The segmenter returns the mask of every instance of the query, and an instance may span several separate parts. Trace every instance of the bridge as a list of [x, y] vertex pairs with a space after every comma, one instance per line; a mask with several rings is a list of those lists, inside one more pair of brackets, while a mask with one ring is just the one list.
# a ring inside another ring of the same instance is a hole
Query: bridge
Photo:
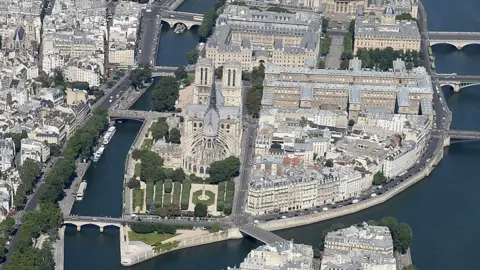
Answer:
[[271, 232], [262, 229], [254, 225], [243, 225], [245, 226], [240, 226], [238, 227], [239, 231], [256, 239], [268, 245], [271, 244], [278, 242], [282, 242], [286, 241], [286, 240], [279, 236]]
[[202, 14], [184, 12], [164, 10], [160, 13], [160, 17], [161, 21], [167, 23], [172, 28], [176, 27], [176, 25], [181, 24], [185, 25], [187, 29], [190, 29], [195, 26], [199, 27], [201, 24], [203, 20], [204, 15]]
[[165, 118], [177, 114], [174, 112], [166, 112], [146, 111], [126, 110], [112, 109], [110, 110], [109, 111], [109, 116], [110, 120], [114, 121], [115, 120], [131, 120], [140, 121], [142, 122], [150, 120], [151, 121], [156, 120], [160, 118], [165, 117]]
[[147, 219], [137, 220], [131, 217], [120, 217], [116, 218], [112, 217], [81, 216], [80, 216], [68, 216], [64, 218], [63, 225], [72, 225], [77, 227], [77, 231], [81, 231], [82, 226], [95, 226], [99, 227], [101, 233], [107, 227], [113, 227], [120, 228], [121, 226], [128, 225], [136, 223], [152, 223], [172, 225], [177, 225], [200, 226], [209, 227], [214, 223], [202, 220], [174, 219], [160, 219], [162, 218], [154, 219]]
[[[174, 72], [178, 69], [178, 67], [168, 66], [154, 66], [156, 67], [152, 68], [152, 77], [172, 76], [174, 76]], [[195, 70], [195, 66], [194, 65], [190, 65], [186, 67], [186, 69], [187, 73], [192, 74], [194, 74]]]
[[448, 130], [447, 133], [450, 138], [450, 142], [451, 144], [456, 143], [465, 142], [480, 141], [480, 131], [457, 130]]
[[480, 85], [480, 75], [458, 75], [454, 73], [452, 74], [437, 74], [437, 76], [440, 82], [440, 86], [447, 86], [445, 85], [451, 86], [454, 90], [456, 92], [460, 91], [461, 88], [472, 86]]
[[449, 44], [455, 47], [460, 51], [464, 46], [475, 44], [480, 45], [480, 32], [447, 32], [431, 31], [428, 32], [429, 38], [429, 42], [431, 46], [438, 44]]

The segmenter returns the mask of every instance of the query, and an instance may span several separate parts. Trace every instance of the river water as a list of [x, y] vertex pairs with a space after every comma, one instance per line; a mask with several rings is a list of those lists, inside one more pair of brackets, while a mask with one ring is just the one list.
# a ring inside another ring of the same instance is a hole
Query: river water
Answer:
[[[480, 204], [477, 199], [480, 182], [476, 168], [480, 162], [480, 144], [474, 143], [454, 144], [446, 150], [444, 159], [430, 176], [384, 204], [349, 216], [298, 228], [277, 232], [283, 237], [301, 243], [318, 245], [320, 231], [334, 223], [352, 224], [371, 219], [379, 219], [385, 216], [392, 216], [411, 225], [414, 235], [412, 250], [413, 261], [422, 270], [478, 269], [477, 256], [480, 222]], [[140, 123], [126, 121], [122, 124], [117, 124], [117, 132], [107, 148], [100, 162], [90, 167], [85, 177], [89, 183], [83, 203], [74, 206], [73, 213], [80, 215], [121, 216], [121, 192], [125, 157], [140, 127]], [[74, 227], [67, 227], [65, 238], [65, 270], [121, 270], [118, 229], [108, 228], [100, 234], [98, 228], [86, 226], [78, 233]], [[130, 268], [134, 270], [157, 270], [161, 269], [190, 270], [220, 270], [240, 263], [250, 250], [261, 244], [253, 239], [242, 239], [197, 247], [169, 253]], [[428, 12], [428, 23], [431, 31], [480, 31], [480, 0], [459, 0], [454, 3], [448, 0], [422, 0]], [[452, 129], [480, 130], [480, 87], [468, 87], [455, 94], [449, 89], [445, 89], [446, 97], [453, 114]], [[433, 49], [436, 59], [436, 65], [439, 73], [480, 74], [480, 46], [468, 46], [460, 52], [448, 45], [436, 45]], [[176, 35], [165, 27], [161, 34], [157, 63], [170, 66], [184, 65], [186, 61], [184, 55], [194, 47], [198, 39], [194, 31], [180, 35]], [[190, 12], [202, 12], [214, 6], [214, 0], [187, 0], [178, 10]], [[132, 108], [139, 110], [150, 110], [151, 92], [145, 94]]]

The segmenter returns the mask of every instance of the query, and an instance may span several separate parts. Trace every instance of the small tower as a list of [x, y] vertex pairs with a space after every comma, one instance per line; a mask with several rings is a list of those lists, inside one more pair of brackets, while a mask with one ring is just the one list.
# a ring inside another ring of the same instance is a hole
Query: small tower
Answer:
[[386, 24], [391, 25], [395, 24], [396, 20], [396, 11], [394, 7], [390, 5], [387, 5], [384, 10], [382, 14], [381, 21], [382, 24]]
[[241, 63], [238, 61], [230, 60], [225, 62], [223, 66], [222, 85], [221, 91], [224, 97], [225, 106], [241, 106], [242, 90], [242, 72]]
[[214, 71], [213, 62], [209, 59], [204, 58], [200, 58], [196, 64], [195, 79], [194, 91], [193, 96], [193, 104], [209, 104], [209, 98], [211, 91], [212, 86], [213, 88], [214, 76]]

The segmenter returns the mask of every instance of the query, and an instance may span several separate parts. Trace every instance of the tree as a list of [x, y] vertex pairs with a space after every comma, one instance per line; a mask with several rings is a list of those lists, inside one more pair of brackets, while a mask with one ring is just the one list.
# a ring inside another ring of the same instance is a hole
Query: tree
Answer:
[[192, 65], [196, 63], [199, 57], [199, 53], [197, 49], [195, 48], [188, 52], [186, 56], [188, 64]]
[[202, 21], [202, 23], [198, 31], [198, 35], [199, 35], [201, 40], [204, 41], [212, 34], [213, 28], [215, 26], [215, 22], [217, 17], [216, 11], [214, 10], [208, 10], [204, 15], [204, 17]]
[[212, 226], [209, 231], [212, 233], [218, 232], [222, 230], [223, 228], [222, 224], [218, 222], [217, 222], [213, 224], [212, 225]]
[[132, 84], [135, 88], [142, 87], [145, 80], [150, 79], [152, 75], [152, 73], [150, 65], [146, 64], [140, 64], [138, 67], [130, 72], [130, 79], [132, 83]]
[[58, 68], [57, 67], [54, 71], [54, 82], [55, 86], [64, 86], [65, 84], [65, 79], [62, 71]]
[[177, 68], [174, 73], [176, 79], [179, 80], [179, 81], [184, 79], [188, 77], [188, 74], [184, 66], [181, 66]]
[[348, 126], [352, 127], [353, 126], [355, 125], [355, 120], [351, 119], [348, 121]]
[[329, 34], [325, 34], [323, 40], [322, 39], [322, 44], [321, 53], [323, 56], [328, 54], [329, 53], [329, 49], [331, 44], [331, 38]]
[[252, 86], [249, 90], [247, 94], [246, 104], [247, 110], [253, 117], [257, 118], [259, 117], [259, 113], [261, 106], [261, 101], [263, 93], [263, 82], [265, 75], [265, 68], [263, 64], [260, 64], [260, 66], [255, 68], [254, 69], [251, 74], [251, 78]]
[[413, 233], [411, 228], [408, 224], [404, 223], [399, 223], [393, 231], [392, 234], [394, 245], [394, 249], [400, 252], [404, 253], [410, 246], [412, 242], [413, 237]]
[[375, 185], [381, 185], [387, 182], [387, 179], [383, 173], [384, 172], [378, 171], [380, 172], [377, 172], [374, 176], [372, 184]]
[[325, 69], [325, 62], [323, 60], [319, 60], [317, 66], [318, 69]]
[[201, 203], [197, 203], [195, 206], [194, 211], [194, 216], [199, 217], [203, 217], [207, 216], [208, 212], [208, 208], [205, 204]]
[[222, 79], [223, 75], [223, 66], [221, 66], [215, 69], [215, 77], [218, 79]]
[[216, 161], [211, 164], [209, 172], [210, 178], [210, 183], [215, 184], [226, 181], [230, 180], [231, 178], [235, 176], [239, 173], [240, 165], [240, 161], [236, 156], [232, 156], [220, 161]]
[[157, 216], [164, 217], [168, 215], [168, 212], [166, 207], [158, 207], [157, 209], [156, 207], [155, 213]]
[[179, 94], [179, 84], [175, 78], [171, 76], [167, 76], [162, 78], [154, 87], [152, 91], [152, 104], [153, 110], [162, 112], [163, 111], [175, 111], [175, 102], [177, 101]]
[[59, 156], [61, 152], [61, 148], [58, 144], [48, 143], [46, 144], [49, 146], [50, 150], [50, 155], [54, 157], [55, 157]]
[[325, 163], [325, 166], [328, 167], [333, 167], [334, 164], [332, 159], [327, 159]]
[[131, 178], [127, 184], [127, 186], [131, 189], [139, 189], [141, 185], [140, 186], [140, 181], [137, 180], [133, 178]]
[[401, 13], [403, 14], [396, 15], [396, 20], [403, 21], [415, 21], [417, 20], [413, 18], [410, 13]]
[[159, 121], [153, 123], [150, 129], [153, 139], [156, 141], [160, 139], [168, 138], [169, 130], [168, 124], [164, 121], [159, 120]]
[[181, 215], [181, 211], [180, 207], [176, 204], [172, 204], [168, 206], [167, 209], [168, 216], [179, 216]]
[[182, 168], [178, 168], [174, 170], [172, 174], [172, 181], [177, 182], [183, 182], [183, 179], [184, 181], [186, 175], [185, 174], [184, 170]]
[[181, 137], [180, 130], [177, 128], [172, 128], [169, 133], [169, 137], [168, 141], [172, 143], [179, 144], [181, 143]]

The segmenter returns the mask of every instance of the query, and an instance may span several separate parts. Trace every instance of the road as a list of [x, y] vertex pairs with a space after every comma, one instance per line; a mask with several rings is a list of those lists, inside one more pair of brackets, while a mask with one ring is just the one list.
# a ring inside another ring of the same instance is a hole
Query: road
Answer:
[[336, 36], [331, 36], [331, 44], [329, 50], [329, 52], [326, 57], [325, 66], [326, 69], [340, 69], [341, 57], [341, 55], [343, 51], [343, 36], [339, 35], [334, 35]]
[[135, 216], [127, 216], [119, 218], [107, 217], [76, 216], [70, 216], [65, 218], [64, 221], [67, 225], [71, 221], [73, 222], [78, 221], [95, 223], [96, 222], [110, 223], [121, 224], [128, 223], [126, 224], [141, 223], [156, 223], [173, 225], [182, 226], [196, 226], [209, 227], [215, 223], [220, 222], [224, 223], [224, 219], [207, 218], [203, 218], [196, 220], [196, 218], [190, 217], [182, 217], [165, 219], [157, 216], [145, 215], [137, 215]]
[[137, 62], [141, 64], [150, 64], [154, 67], [156, 62], [154, 58], [156, 54], [157, 44], [159, 32], [159, 23], [157, 23], [157, 17], [160, 12], [161, 8], [156, 5], [151, 7], [151, 11], [142, 10], [142, 15], [140, 33], [140, 39], [137, 44], [139, 45], [137, 53]]

